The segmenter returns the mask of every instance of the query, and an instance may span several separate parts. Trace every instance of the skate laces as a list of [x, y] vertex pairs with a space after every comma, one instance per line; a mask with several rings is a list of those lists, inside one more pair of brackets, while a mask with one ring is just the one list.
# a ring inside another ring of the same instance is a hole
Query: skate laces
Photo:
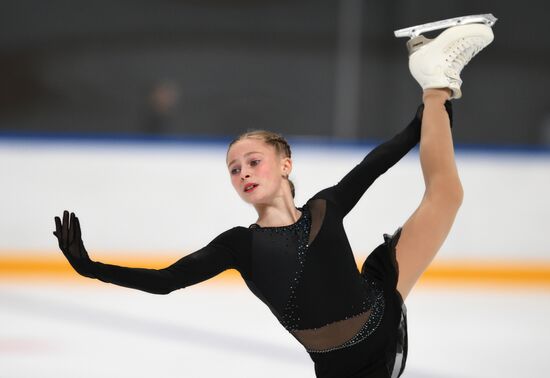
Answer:
[[469, 38], [461, 38], [450, 48], [451, 50], [446, 60], [450, 65], [446, 73], [454, 79], [460, 80], [460, 73], [464, 67], [468, 64], [471, 59], [485, 47], [482, 38], [476, 37]]

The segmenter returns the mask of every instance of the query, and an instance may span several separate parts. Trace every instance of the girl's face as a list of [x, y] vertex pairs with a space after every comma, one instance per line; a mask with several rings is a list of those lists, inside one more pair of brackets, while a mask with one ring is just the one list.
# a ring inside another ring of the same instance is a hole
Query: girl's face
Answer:
[[282, 182], [286, 179], [282, 177], [290, 174], [291, 166], [291, 159], [278, 155], [274, 146], [269, 145], [260, 139], [250, 138], [245, 138], [232, 145], [227, 154], [227, 165], [231, 180], [233, 186], [239, 195], [245, 202], [253, 204], [264, 204], [271, 203], [275, 197], [284, 195]]

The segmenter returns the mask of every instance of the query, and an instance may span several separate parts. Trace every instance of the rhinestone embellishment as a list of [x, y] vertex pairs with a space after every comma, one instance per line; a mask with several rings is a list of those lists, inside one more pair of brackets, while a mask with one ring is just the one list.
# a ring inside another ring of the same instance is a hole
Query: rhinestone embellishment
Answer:
[[[290, 294], [285, 306], [281, 317], [279, 321], [288, 332], [298, 330], [298, 323], [300, 319], [296, 302], [296, 288], [301, 279], [306, 259], [306, 254], [309, 246], [308, 242], [311, 225], [311, 216], [307, 204], [300, 208], [302, 215], [296, 223], [287, 226], [273, 227], [261, 227], [255, 223], [249, 227], [255, 231], [275, 233], [287, 239], [286, 243], [287, 247], [289, 238], [297, 241], [297, 247], [298, 269], [290, 283]], [[365, 297], [360, 306], [363, 311], [372, 310], [367, 320], [356, 334], [350, 339], [342, 344], [332, 348], [319, 350], [305, 348], [310, 353], [325, 353], [352, 346], [362, 341], [372, 334], [378, 327], [383, 317], [385, 307], [384, 294], [382, 287], [376, 280], [364, 280], [365, 290]]]
[[295, 292], [297, 286], [301, 279], [305, 263], [306, 253], [308, 246], [309, 235], [311, 224], [311, 218], [307, 204], [300, 208], [302, 215], [296, 223], [287, 226], [275, 227], [254, 227], [254, 230], [279, 234], [287, 239], [294, 238], [297, 240], [297, 247], [298, 269], [290, 283], [290, 295], [284, 308], [283, 313], [279, 321], [289, 332], [298, 328], [297, 323], [301, 319], [297, 314], [296, 296]]
[[374, 291], [374, 303], [368, 303], [371, 302], [368, 298], [363, 302], [363, 307], [367, 309], [372, 308], [372, 311], [364, 325], [361, 328], [351, 339], [340, 345], [332, 348], [319, 350], [309, 349], [306, 348], [307, 352], [312, 353], [326, 353], [340, 349], [352, 346], [362, 341], [372, 334], [378, 327], [383, 317], [385, 306], [384, 294], [383, 290], [377, 282], [373, 280], [367, 282]]

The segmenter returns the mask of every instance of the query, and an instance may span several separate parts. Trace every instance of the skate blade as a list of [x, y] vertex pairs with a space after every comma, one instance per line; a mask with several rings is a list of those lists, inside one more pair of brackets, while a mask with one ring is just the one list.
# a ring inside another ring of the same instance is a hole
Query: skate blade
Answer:
[[491, 14], [480, 14], [447, 19], [433, 22], [414, 26], [394, 31], [394, 33], [397, 38], [406, 37], [414, 38], [418, 36], [422, 33], [441, 29], [445, 29], [454, 26], [476, 23], [482, 23], [492, 27], [498, 19]]

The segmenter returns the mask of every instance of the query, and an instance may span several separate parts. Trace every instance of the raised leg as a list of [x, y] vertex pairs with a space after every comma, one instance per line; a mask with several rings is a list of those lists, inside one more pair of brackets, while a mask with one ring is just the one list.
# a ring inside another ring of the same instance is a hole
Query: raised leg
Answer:
[[403, 226], [400, 237], [396, 246], [396, 254], [399, 270], [399, 275], [397, 288], [404, 300], [415, 284], [434, 258], [449, 233], [463, 198], [463, 190], [459, 177], [454, 157], [454, 151], [449, 117], [444, 106], [445, 101], [451, 96], [451, 91], [447, 89], [425, 89], [423, 97], [425, 107], [422, 120], [420, 148], [420, 160], [425, 183], [425, 192], [419, 206]]

